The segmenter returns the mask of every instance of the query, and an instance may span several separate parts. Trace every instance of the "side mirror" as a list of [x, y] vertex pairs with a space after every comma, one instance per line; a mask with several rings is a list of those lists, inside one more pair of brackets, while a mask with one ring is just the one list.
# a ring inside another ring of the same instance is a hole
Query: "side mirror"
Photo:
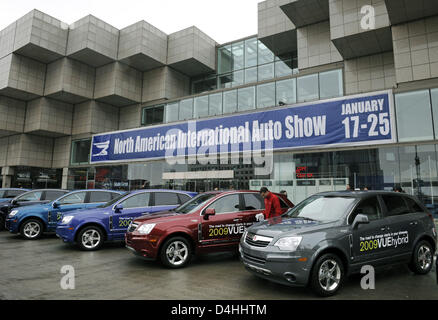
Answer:
[[123, 209], [123, 205], [121, 204], [117, 204], [114, 208], [114, 212], [116, 213], [120, 213]]
[[11, 202], [12, 207], [13, 206], [17, 204], [17, 200], [13, 199]]
[[204, 215], [203, 215], [205, 220], [208, 220], [210, 215], [211, 216], [212, 216], [216, 214], [215, 209], [211, 208], [209, 208], [204, 211]]
[[61, 203], [57, 201], [53, 203], [53, 208], [59, 208], [61, 204], [59, 204]]
[[368, 224], [369, 222], [368, 216], [361, 213], [359, 213], [355, 218], [352, 225], [353, 227], [353, 229], [357, 229], [357, 227], [361, 224]]

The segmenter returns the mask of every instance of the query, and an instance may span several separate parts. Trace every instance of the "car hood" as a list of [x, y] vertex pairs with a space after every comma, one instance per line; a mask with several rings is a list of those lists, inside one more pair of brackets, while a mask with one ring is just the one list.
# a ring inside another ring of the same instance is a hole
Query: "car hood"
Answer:
[[6, 207], [10, 205], [11, 203], [11, 199], [7, 199], [6, 201], [6, 199], [2, 201], [0, 198], [0, 207]]
[[[168, 210], [170, 211], [163, 211], [145, 215], [139, 217], [134, 220], [137, 223], [141, 224], [146, 222], [149, 223], [157, 223], [163, 221], [170, 222], [168, 221], [176, 220], [187, 217], [188, 214], [183, 214], [173, 211]], [[173, 217], [174, 219], [171, 218]]]
[[332, 227], [338, 224], [338, 221], [315, 221], [299, 218], [293, 218], [277, 217], [261, 222], [257, 223], [252, 226], [248, 229], [248, 232], [256, 234], [269, 236], [274, 237], [279, 235], [288, 233], [293, 234], [301, 234], [313, 232], [321, 230]]

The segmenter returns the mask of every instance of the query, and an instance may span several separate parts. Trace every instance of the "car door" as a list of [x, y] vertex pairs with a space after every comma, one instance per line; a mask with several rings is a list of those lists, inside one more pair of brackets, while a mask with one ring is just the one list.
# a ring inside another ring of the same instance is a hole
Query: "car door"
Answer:
[[391, 251], [390, 254], [394, 256], [397, 255], [410, 254], [413, 248], [413, 241], [419, 227], [418, 222], [418, 213], [414, 212], [413, 210], [406, 201], [406, 197], [401, 194], [400, 195], [394, 194], [389, 195], [381, 195], [386, 208], [386, 214], [389, 222], [390, 232], [387, 239], [388, 245]]
[[177, 193], [173, 192], [153, 192], [152, 206], [150, 207], [149, 212], [151, 213], [169, 210], [175, 208], [181, 204], [180, 198], [179, 198]]
[[79, 192], [76, 192], [68, 194], [56, 201], [59, 205], [56, 209], [53, 205], [49, 210], [49, 218], [48, 220], [49, 228], [56, 228], [57, 223], [61, 218], [63, 214], [69, 211], [81, 209], [84, 209], [87, 195], [87, 191], [83, 191]]
[[[137, 217], [149, 211], [151, 198], [151, 192], [141, 192], [129, 196], [123, 199], [117, 203], [112, 207], [112, 211], [109, 218], [109, 228], [111, 233], [113, 234], [114, 238], [123, 238], [124, 235], [131, 221]], [[119, 212], [114, 208], [119, 205], [123, 207]]]
[[264, 200], [259, 193], [240, 193], [241, 199], [243, 203], [243, 209], [238, 216], [242, 218], [242, 222], [247, 229], [251, 225], [257, 221], [255, 217], [258, 213], [263, 213], [265, 209]]
[[348, 221], [349, 225], [353, 227], [353, 221], [358, 214], [362, 214], [368, 216], [369, 223], [365, 224], [359, 224], [356, 228], [352, 228], [351, 252], [354, 263], [361, 263], [370, 262], [385, 257], [389, 249], [381, 243], [388, 232], [388, 222], [383, 214], [382, 205], [377, 195], [360, 200], [350, 215]]
[[202, 237], [200, 241], [202, 245], [227, 244], [238, 243], [239, 240], [244, 231], [244, 227], [241, 213], [243, 208], [240, 200], [241, 198], [238, 193], [223, 196], [215, 200], [210, 204], [204, 208], [201, 214], [207, 209], [215, 209], [215, 215], [201, 217]]

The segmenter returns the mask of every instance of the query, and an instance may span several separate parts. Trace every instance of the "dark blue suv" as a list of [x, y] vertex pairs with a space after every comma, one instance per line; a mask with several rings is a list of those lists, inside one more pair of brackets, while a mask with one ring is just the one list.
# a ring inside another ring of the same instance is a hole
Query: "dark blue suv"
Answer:
[[81, 210], [64, 214], [56, 229], [56, 233], [64, 242], [71, 243], [76, 243], [83, 250], [91, 251], [99, 249], [105, 241], [120, 241], [124, 240], [124, 236], [132, 220], [139, 216], [173, 209], [189, 200], [198, 193], [193, 192], [170, 190], [151, 189], [147, 190], [138, 190], [119, 197], [105, 204], [90, 210]]
[[40, 238], [43, 232], [54, 232], [58, 221], [62, 216], [63, 213], [70, 211], [89, 208], [94, 208], [115, 198], [121, 195], [123, 192], [107, 190], [92, 190], [82, 190], [74, 191], [62, 196], [51, 202], [44, 204], [40, 204], [22, 207], [11, 211], [6, 218], [5, 227], [12, 233], [20, 233], [23, 238], [29, 240], [34, 240]]

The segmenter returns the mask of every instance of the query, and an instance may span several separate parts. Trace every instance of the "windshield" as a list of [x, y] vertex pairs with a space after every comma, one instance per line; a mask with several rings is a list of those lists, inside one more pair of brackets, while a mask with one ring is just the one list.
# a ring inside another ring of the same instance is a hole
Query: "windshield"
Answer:
[[101, 205], [97, 206], [97, 208], [104, 208], [109, 207], [116, 203], [117, 202], [121, 199], [125, 197], [128, 194], [122, 194], [113, 199]]
[[2, 190], [0, 190], [0, 198], [3, 198], [6, 191]]
[[340, 219], [345, 214], [347, 210], [357, 199], [350, 197], [340, 197], [318, 196], [313, 196], [306, 199], [293, 208], [286, 212], [283, 216], [293, 218], [300, 218], [319, 221], [335, 221]]
[[186, 214], [191, 213], [195, 211], [206, 201], [211, 198], [215, 196], [217, 194], [211, 193], [207, 193], [203, 194], [200, 194], [190, 200], [182, 205], [174, 209], [175, 212]]

